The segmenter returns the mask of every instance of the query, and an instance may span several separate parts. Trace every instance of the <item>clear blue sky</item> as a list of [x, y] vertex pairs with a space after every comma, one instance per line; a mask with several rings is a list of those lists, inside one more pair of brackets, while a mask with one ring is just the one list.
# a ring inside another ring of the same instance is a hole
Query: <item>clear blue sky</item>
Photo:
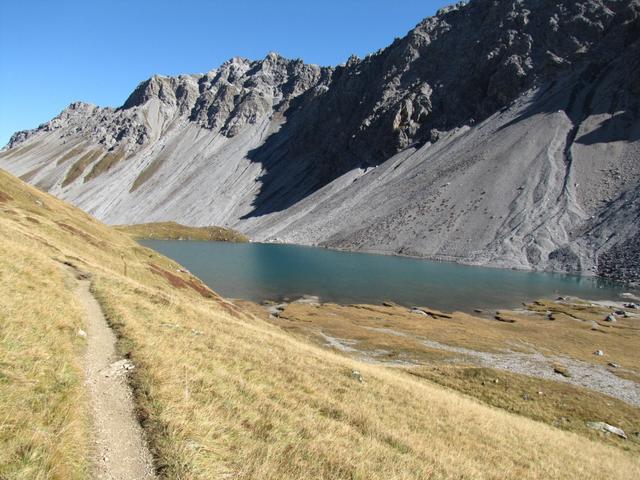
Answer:
[[344, 62], [351, 53], [361, 56], [388, 45], [397, 36], [402, 36], [422, 19], [453, 0], [272, 0], [186, 0], [180, 1], [154, 0], [0, 0], [0, 147], [4, 145], [14, 131], [35, 127], [56, 115], [72, 101], [81, 100], [104, 106], [120, 106], [138, 83], [156, 73], [167, 75], [208, 71], [235, 55], [253, 59], [262, 58], [271, 50], [290, 58], [301, 58], [310, 63], [333, 65]]

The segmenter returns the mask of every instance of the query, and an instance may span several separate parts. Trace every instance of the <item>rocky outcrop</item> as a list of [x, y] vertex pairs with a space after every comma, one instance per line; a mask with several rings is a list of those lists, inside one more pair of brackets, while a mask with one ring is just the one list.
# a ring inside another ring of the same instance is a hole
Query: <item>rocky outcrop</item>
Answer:
[[270, 53], [262, 62], [251, 62], [245, 59], [235, 58], [201, 78], [198, 83], [200, 94], [190, 115], [191, 120], [207, 128], [219, 131], [227, 137], [233, 137], [248, 125], [254, 125], [264, 118], [274, 114], [284, 114], [291, 100], [319, 84], [330, 75], [330, 69], [324, 69], [314, 65], [307, 65], [299, 60], [287, 60], [274, 53]]
[[639, 233], [637, 195], [640, 178], [640, 1], [475, 0], [445, 8], [387, 47], [362, 59], [353, 57], [340, 67], [320, 67], [270, 54], [257, 62], [236, 57], [204, 75], [156, 76], [140, 84], [120, 108], [103, 108], [76, 102], [58, 116], [35, 130], [16, 133], [0, 155], [0, 166], [114, 224], [172, 220], [192, 225], [227, 225], [258, 239], [441, 258], [480, 264], [600, 274], [617, 278], [637, 279], [638, 268], [633, 260]]
[[347, 64], [336, 68], [327, 92], [316, 98], [298, 114], [305, 118], [292, 126], [292, 136], [304, 140], [293, 143], [294, 153], [283, 154], [288, 158], [311, 151], [318, 157], [319, 168], [325, 168], [326, 178], [332, 178], [353, 168], [377, 165], [401, 150], [413, 145], [436, 141], [443, 132], [466, 125], [474, 125], [508, 105], [528, 89], [589, 66], [593, 71], [604, 66], [629, 44], [637, 41], [638, 2], [592, 1], [573, 2], [543, 1], [508, 1], [478, 0], [444, 9], [435, 17], [425, 19], [405, 37], [397, 40], [389, 47], [363, 59], [351, 58]]

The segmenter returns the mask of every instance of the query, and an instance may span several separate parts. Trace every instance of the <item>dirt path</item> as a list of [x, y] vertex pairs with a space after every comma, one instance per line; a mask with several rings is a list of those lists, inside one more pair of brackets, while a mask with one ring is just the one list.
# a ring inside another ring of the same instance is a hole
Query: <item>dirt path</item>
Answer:
[[133, 366], [126, 360], [119, 360], [116, 355], [115, 347], [116, 337], [108, 325], [98, 303], [90, 291], [90, 282], [82, 276], [78, 277], [77, 295], [86, 311], [87, 321], [87, 350], [84, 364], [87, 386], [92, 407], [93, 430], [93, 471], [92, 478], [100, 480], [142, 480], [155, 478], [151, 457], [141, 428], [134, 415], [134, 406], [131, 391], [126, 381], [126, 374]]

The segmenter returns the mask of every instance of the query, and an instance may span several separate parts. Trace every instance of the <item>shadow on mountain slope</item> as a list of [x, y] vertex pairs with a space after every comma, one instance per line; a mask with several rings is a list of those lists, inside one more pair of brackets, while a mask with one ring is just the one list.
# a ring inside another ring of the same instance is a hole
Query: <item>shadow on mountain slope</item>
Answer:
[[[570, 2], [567, 9], [559, 8], [557, 2], [526, 2], [514, 11], [511, 2], [474, 1], [462, 8], [454, 8], [422, 22], [404, 38], [396, 40], [387, 48], [362, 60], [351, 58], [345, 65], [336, 68], [327, 88], [311, 90], [293, 100], [283, 115], [288, 121], [261, 146], [249, 152], [248, 158], [263, 165], [262, 187], [253, 204], [254, 210], [243, 218], [256, 217], [286, 209], [353, 168], [379, 165], [398, 152], [411, 146], [437, 142], [442, 133], [457, 127], [476, 124], [508, 106], [530, 88], [537, 87], [541, 93], [515, 123], [537, 114], [565, 111], [574, 126], [567, 139], [567, 156], [571, 156], [570, 147], [575, 141], [589, 145], [618, 139], [637, 140], [638, 96], [640, 89], [640, 21], [637, 2], [627, 5], [611, 2], [599, 9], [585, 10], [581, 2]], [[580, 124], [594, 114], [617, 115], [604, 121], [597, 130], [577, 138]], [[561, 28], [554, 28], [552, 19], [560, 17]], [[580, 22], [589, 20], [594, 28], [586, 29]], [[503, 24], [501, 29], [494, 28], [499, 20]]]

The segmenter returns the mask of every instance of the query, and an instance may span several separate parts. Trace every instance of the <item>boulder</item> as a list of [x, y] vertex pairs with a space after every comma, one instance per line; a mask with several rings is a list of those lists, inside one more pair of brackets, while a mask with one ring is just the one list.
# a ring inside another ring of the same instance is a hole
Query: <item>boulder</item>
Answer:
[[318, 296], [310, 295], [303, 295], [302, 297], [294, 301], [293, 303], [298, 304], [318, 305], [320, 302], [320, 300]]
[[627, 439], [626, 433], [621, 429], [617, 427], [608, 424], [604, 422], [587, 422], [587, 426], [592, 429], [602, 431], [606, 433], [611, 433], [623, 439]]
[[567, 378], [571, 377], [570, 373], [566, 367], [562, 365], [554, 365], [553, 370], [554, 372]]
[[504, 315], [499, 312], [497, 312], [495, 316], [494, 315], [495, 320], [505, 323], [514, 323], [517, 321], [513, 318], [504, 316]]
[[107, 378], [126, 375], [127, 373], [135, 368], [134, 364], [130, 360], [126, 359], [122, 359], [114, 362], [100, 372]]

